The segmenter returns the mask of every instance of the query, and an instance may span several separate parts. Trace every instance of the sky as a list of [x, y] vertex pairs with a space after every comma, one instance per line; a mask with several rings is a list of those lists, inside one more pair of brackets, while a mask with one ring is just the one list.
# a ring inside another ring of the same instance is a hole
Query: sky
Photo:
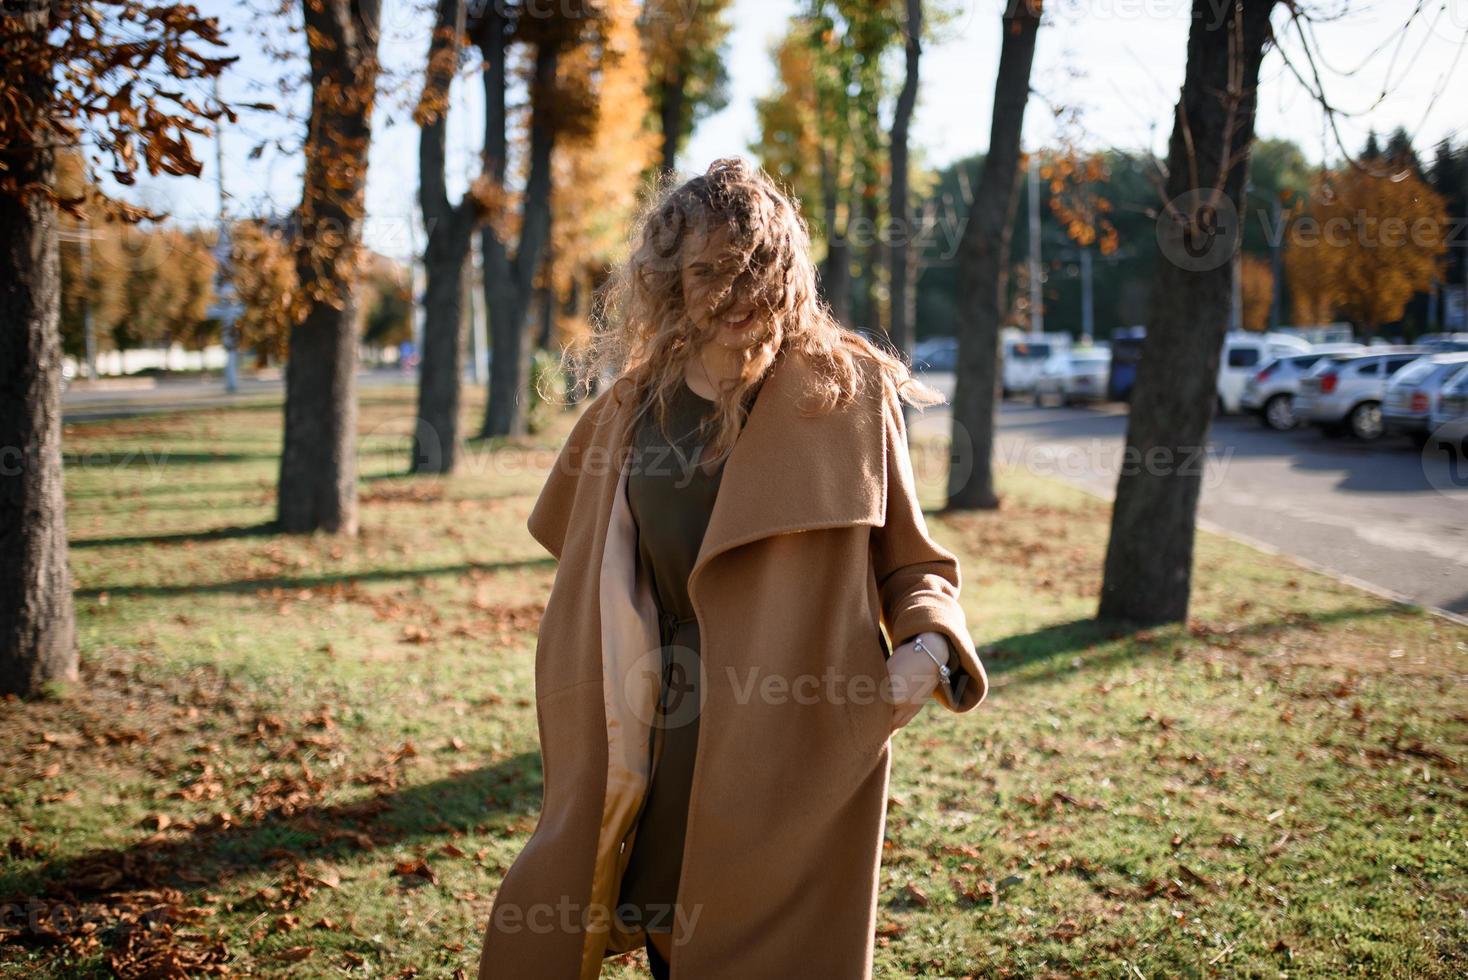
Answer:
[[[1087, 148], [1115, 147], [1164, 153], [1184, 69], [1191, 0], [1049, 0], [1038, 43], [1025, 129], [1025, 147], [1045, 146], [1064, 134]], [[1423, 154], [1444, 137], [1468, 141], [1468, 114], [1457, 94], [1468, 90], [1468, 0], [1312, 0], [1323, 16], [1310, 39], [1327, 96], [1342, 112], [1338, 123], [1346, 149], [1357, 152], [1371, 129], [1383, 134], [1404, 125]], [[927, 166], [940, 167], [986, 148], [993, 83], [999, 55], [1001, 0], [937, 0], [948, 15], [924, 46], [921, 90], [913, 131], [914, 156]], [[394, 85], [379, 103], [369, 172], [367, 242], [381, 253], [406, 258], [422, 247], [416, 220], [417, 131], [409, 115], [428, 34], [427, 14], [403, 0], [387, 0], [382, 57]], [[680, 169], [697, 173], [719, 156], [750, 154], [758, 132], [753, 104], [775, 84], [770, 49], [799, 5], [796, 0], [734, 0], [728, 51], [729, 107], [701, 123], [679, 160]], [[225, 187], [235, 212], [286, 211], [299, 199], [300, 155], [268, 148], [253, 160], [247, 151], [265, 141], [298, 144], [300, 124], [257, 112], [225, 131]], [[1257, 134], [1295, 140], [1313, 162], [1340, 158], [1320, 104], [1291, 73], [1286, 57], [1309, 78], [1304, 44], [1281, 10], [1275, 18], [1280, 49], [1269, 52], [1262, 69]], [[242, 17], [239, 3], [205, 0], [199, 6], [229, 27], [240, 62], [221, 84], [225, 99], [242, 102], [263, 99], [304, 111], [307, 93], [296, 87], [282, 94], [273, 90], [284, 69], [266, 56], [255, 26], [265, 19]], [[212, 220], [217, 204], [212, 146], [203, 146], [207, 170], [203, 181], [172, 178], [140, 181], [140, 196], [189, 224]], [[462, 191], [474, 166], [481, 107], [477, 82], [456, 86], [450, 124], [451, 191]], [[1052, 107], [1074, 110], [1063, 134]]]

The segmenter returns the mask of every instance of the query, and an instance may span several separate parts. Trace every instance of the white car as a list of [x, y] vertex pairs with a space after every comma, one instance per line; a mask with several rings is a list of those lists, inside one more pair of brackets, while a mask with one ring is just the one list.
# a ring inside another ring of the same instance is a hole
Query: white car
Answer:
[[1367, 353], [1332, 355], [1323, 358], [1300, 382], [1294, 405], [1295, 412], [1300, 419], [1318, 427], [1327, 434], [1335, 434], [1347, 429], [1359, 439], [1369, 441], [1380, 437], [1385, 430], [1381, 406], [1387, 381], [1400, 370], [1423, 356], [1421, 348], [1401, 347], [1397, 348], [1373, 348]]
[[1301, 380], [1328, 352], [1313, 352], [1282, 357], [1270, 361], [1246, 382], [1240, 398], [1240, 406], [1243, 411], [1257, 414], [1263, 424], [1278, 431], [1293, 429], [1298, 421], [1294, 408], [1294, 402]]
[[1042, 333], [1007, 336], [1003, 340], [1002, 385], [1004, 395], [1031, 393], [1044, 366], [1054, 355], [1069, 350], [1071, 343], [1070, 335], [1062, 333]]
[[1080, 401], [1098, 401], [1105, 400], [1111, 360], [1111, 350], [1103, 348], [1084, 348], [1055, 354], [1045, 363], [1034, 385], [1033, 396], [1036, 406], [1044, 406], [1046, 397], [1054, 397], [1064, 406]]
[[1427, 354], [1401, 370], [1387, 383], [1382, 405], [1384, 423], [1388, 432], [1406, 435], [1420, 446], [1425, 445], [1430, 433], [1430, 421], [1433, 410], [1444, 388], [1456, 382], [1468, 367], [1468, 353]]
[[1218, 406], [1223, 413], [1238, 413], [1241, 409], [1241, 400], [1247, 381], [1266, 364], [1275, 359], [1292, 355], [1310, 353], [1312, 349], [1309, 343], [1295, 336], [1279, 333], [1230, 332], [1226, 335], [1220, 360], [1217, 382]]

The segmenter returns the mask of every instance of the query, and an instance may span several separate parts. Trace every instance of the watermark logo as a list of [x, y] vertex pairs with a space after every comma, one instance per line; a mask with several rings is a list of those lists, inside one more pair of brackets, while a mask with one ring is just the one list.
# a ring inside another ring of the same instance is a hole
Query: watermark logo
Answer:
[[1439, 492], [1448, 493], [1468, 491], [1468, 415], [1450, 421], [1440, 426], [1431, 433], [1423, 446], [1422, 455], [1423, 472], [1429, 484]]
[[1159, 216], [1157, 224], [1157, 240], [1162, 254], [1175, 265], [1185, 270], [1199, 272], [1215, 270], [1227, 264], [1233, 257], [1239, 245], [1241, 224], [1238, 210], [1226, 194], [1216, 189], [1199, 188], [1187, 191], [1168, 202]]
[[[640, 723], [667, 730], [682, 728], [696, 721], [703, 708], [702, 687], [699, 683], [700, 659], [698, 652], [687, 645], [672, 643], [666, 646], [648, 650], [632, 664], [623, 677], [623, 696], [635, 719]], [[646, 696], [650, 690], [657, 692], [651, 699]]]

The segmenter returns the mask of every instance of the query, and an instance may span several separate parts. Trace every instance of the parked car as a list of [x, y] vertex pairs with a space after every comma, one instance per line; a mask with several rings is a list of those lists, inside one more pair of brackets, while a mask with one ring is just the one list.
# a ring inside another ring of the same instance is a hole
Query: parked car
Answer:
[[1433, 426], [1441, 425], [1451, 420], [1468, 417], [1468, 371], [1461, 370], [1442, 386], [1439, 397], [1431, 408], [1429, 420], [1429, 424]]
[[1276, 358], [1270, 361], [1247, 381], [1240, 397], [1240, 406], [1243, 411], [1257, 414], [1263, 424], [1280, 432], [1294, 428], [1298, 420], [1293, 404], [1301, 380], [1329, 351], [1313, 351], [1309, 353]]
[[1435, 353], [1447, 353], [1468, 351], [1468, 332], [1458, 332], [1456, 333], [1437, 333], [1425, 334], [1416, 341], [1416, 345]]
[[957, 339], [953, 337], [938, 337], [919, 342], [914, 346], [912, 360], [913, 368], [919, 371], [948, 372], [956, 371], [958, 347]]
[[1432, 406], [1429, 419], [1429, 435], [1459, 447], [1458, 465], [1468, 456], [1468, 369], [1462, 369], [1444, 384], [1438, 397]]
[[1354, 331], [1349, 323], [1338, 322], [1329, 324], [1309, 326], [1283, 326], [1276, 328], [1275, 332], [1290, 335], [1306, 341], [1312, 345], [1312, 349], [1317, 350], [1330, 346], [1341, 345], [1349, 347], [1360, 347], [1354, 342]]
[[1226, 335], [1218, 371], [1217, 388], [1219, 409], [1225, 413], [1238, 413], [1241, 409], [1241, 397], [1247, 381], [1264, 365], [1275, 359], [1295, 354], [1305, 354], [1311, 351], [1311, 345], [1300, 338], [1285, 334], [1268, 333], [1231, 332]]
[[1301, 380], [1294, 402], [1295, 413], [1300, 419], [1318, 427], [1327, 434], [1336, 434], [1348, 429], [1356, 438], [1369, 441], [1380, 437], [1384, 431], [1381, 404], [1387, 381], [1401, 369], [1421, 357], [1424, 351], [1413, 347], [1372, 348], [1368, 353], [1327, 355]]
[[1468, 368], [1468, 352], [1425, 355], [1402, 369], [1387, 383], [1382, 404], [1383, 419], [1387, 432], [1407, 436], [1420, 446], [1425, 445], [1429, 435], [1432, 410], [1444, 387], [1457, 379], [1458, 375]]
[[1104, 348], [1085, 348], [1058, 353], [1045, 363], [1032, 391], [1036, 406], [1043, 406], [1047, 397], [1056, 397], [1063, 406], [1080, 401], [1104, 401], [1111, 362], [1111, 351]]
[[1053, 356], [1070, 348], [1072, 338], [1066, 333], [1042, 333], [1011, 336], [1004, 338], [1003, 376], [1002, 383], [1004, 395], [1031, 393], [1046, 362]]
[[1367, 346], [1352, 342], [1326, 342], [1313, 344], [1310, 348], [1311, 354], [1338, 354], [1367, 352]]

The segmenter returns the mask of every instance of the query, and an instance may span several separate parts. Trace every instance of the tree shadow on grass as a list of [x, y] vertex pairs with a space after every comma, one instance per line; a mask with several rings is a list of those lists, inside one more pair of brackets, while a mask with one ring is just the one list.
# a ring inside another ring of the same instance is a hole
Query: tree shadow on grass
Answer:
[[[265, 499], [239, 497], [228, 501], [201, 499], [171, 501], [165, 504], [152, 504], [139, 500], [135, 513], [140, 515], [158, 512], [178, 513], [194, 511], [220, 512], [267, 508], [273, 511], [275, 506], [275, 498]], [[118, 518], [124, 513], [119, 509], [106, 510], [93, 507], [83, 507], [74, 502], [68, 502], [68, 517], [95, 516], [104, 518]]]
[[252, 537], [272, 536], [280, 532], [274, 521], [250, 525], [232, 526], [196, 531], [97, 538], [73, 539], [69, 542], [71, 549], [84, 549], [144, 545], [170, 545], [193, 544]]
[[215, 483], [201, 482], [188, 483], [176, 482], [161, 482], [149, 487], [132, 487], [120, 489], [114, 486], [86, 489], [68, 490], [66, 494], [68, 501], [104, 498], [110, 500], [136, 500], [141, 502], [143, 498], [174, 496], [195, 496], [217, 493], [274, 490], [275, 484], [273, 480], [257, 479]]
[[123, 583], [109, 584], [75, 590], [74, 595], [79, 598], [95, 598], [104, 593], [132, 597], [165, 597], [199, 594], [248, 594], [264, 589], [296, 590], [329, 587], [333, 585], [465, 574], [471, 572], [490, 573], [555, 567], [556, 559], [547, 557], [493, 562], [468, 562], [428, 567], [414, 567], [343, 572], [323, 575], [276, 576], [208, 583], [134, 586]]
[[[186, 906], [189, 896], [215, 890], [230, 877], [308, 860], [334, 861], [380, 849], [407, 848], [422, 853], [431, 845], [510, 817], [531, 815], [540, 805], [543, 777], [539, 753], [526, 752], [480, 769], [346, 803], [291, 806], [242, 823], [212, 821], [177, 832], [163, 832], [124, 848], [98, 849], [13, 872], [14, 865], [0, 865], [0, 909], [43, 910], [40, 916], [16, 916], [5, 925], [20, 928], [19, 942], [53, 944], [66, 926], [66, 917], [91, 916], [114, 921], [124, 909], [135, 911], [140, 892], [157, 905]], [[178, 891], [171, 900], [163, 898], [165, 889]], [[393, 859], [389, 850], [381, 860]]]
[[149, 420], [171, 421], [184, 419], [190, 416], [236, 413], [279, 414], [282, 410], [280, 401], [261, 401], [258, 397], [246, 400], [224, 404], [205, 404], [196, 405], [174, 402], [124, 407], [102, 405], [63, 405], [63, 421], [65, 425], [79, 427], [89, 432], [102, 429], [109, 424], [128, 421]]
[[75, 471], [101, 468], [147, 467], [151, 469], [179, 466], [203, 466], [238, 463], [278, 461], [280, 454], [265, 452], [202, 452], [162, 449], [158, 450], [100, 450], [92, 452], [63, 454], [63, 467]]
[[[1011, 636], [987, 645], [982, 655], [985, 668], [990, 677], [1002, 678], [994, 687], [1050, 681], [1073, 671], [1107, 669], [1126, 662], [1168, 652], [1192, 635], [1180, 624], [1154, 628], [1120, 621], [1081, 619], [1053, 625], [1028, 633]], [[1216, 635], [1231, 643], [1243, 639], [1256, 639], [1294, 628], [1318, 628], [1341, 622], [1401, 614], [1403, 607], [1384, 604], [1347, 608], [1319, 614], [1298, 614], [1248, 624]]]

